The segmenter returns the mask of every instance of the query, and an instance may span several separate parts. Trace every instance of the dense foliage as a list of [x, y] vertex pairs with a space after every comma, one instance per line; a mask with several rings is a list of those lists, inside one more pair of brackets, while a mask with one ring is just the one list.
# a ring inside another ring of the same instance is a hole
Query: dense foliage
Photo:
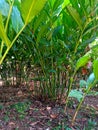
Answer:
[[[17, 83], [24, 82], [24, 79], [28, 84], [31, 80], [37, 83], [34, 88], [35, 92], [34, 94], [40, 97], [47, 98], [45, 97], [51, 98], [55, 100], [59, 97], [60, 101], [63, 96], [66, 98], [66, 108], [69, 98], [69, 97], [73, 97], [77, 98], [80, 103], [78, 108], [76, 112], [77, 112], [85, 97], [89, 90], [97, 83], [98, 77], [98, 52], [97, 54], [98, 48], [98, 4], [97, 0], [47, 0], [20, 0], [0, 0], [0, 39], [1, 37], [0, 44], [0, 61], [2, 74], [1, 75], [2, 79], [7, 79], [6, 73], [9, 73], [11, 78], [12, 76], [17, 78]], [[92, 62], [94, 68], [90, 68], [92, 73], [88, 77], [88, 79], [80, 81], [80, 86], [76, 87], [75, 85], [73, 88], [73, 84], [75, 81], [75, 75], [84, 65], [87, 70], [87, 62]], [[75, 119], [76, 113], [73, 119]]]

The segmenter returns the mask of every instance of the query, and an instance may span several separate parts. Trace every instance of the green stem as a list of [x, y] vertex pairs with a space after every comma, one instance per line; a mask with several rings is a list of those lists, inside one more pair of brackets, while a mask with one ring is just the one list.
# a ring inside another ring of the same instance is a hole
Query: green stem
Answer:
[[94, 80], [94, 82], [88, 86], [88, 87], [85, 93], [78, 106], [72, 120], [72, 125], [73, 125], [77, 115], [80, 108], [85, 98], [85, 97], [93, 86], [96, 84], [97, 80]]
[[[67, 106], [69, 98], [68, 96], [71, 90], [73, 81], [74, 79], [75, 73], [76, 75], [77, 70], [76, 69], [70, 79], [70, 84], [67, 94], [66, 104], [64, 112], [65, 110], [65, 114], [66, 112]], [[77, 42], [75, 48], [74, 53], [72, 59], [72, 61], [74, 61], [75, 55], [77, 51], [77, 49], [79, 45], [81, 39], [84, 31], [87, 25], [86, 23], [83, 29]]]
[[14, 0], [13, 0], [11, 5], [10, 8], [8, 16], [5, 27], [5, 32], [7, 32], [8, 25], [10, 18], [13, 6], [14, 2]]
[[[38, 42], [36, 42], [36, 46], [35, 46], [37, 50], [38, 53], [37, 54], [41, 67], [41, 68], [43, 72], [43, 74], [45, 78], [47, 80], [47, 77], [46, 72], [44, 68], [45, 68], [45, 65], [44, 60], [41, 54], [39, 49], [38, 48]], [[46, 90], [50, 90], [49, 87], [48, 83], [46, 80], [46, 84], [45, 90], [48, 89]], [[49, 91], [49, 93], [50, 93], [50, 92]]]
[[86, 21], [86, 22], [80, 35], [75, 47], [74, 54], [75, 55], [77, 51], [77, 49], [80, 43], [80, 41], [82, 38], [84, 31], [86, 28], [88, 24], [88, 21]]
[[2, 56], [2, 54], [4, 43], [3, 39], [1, 43], [0, 54], [0, 59]]
[[[6, 23], [5, 28], [5, 32], [7, 32], [8, 25], [10, 18], [12, 10], [13, 4], [14, 4], [14, 0], [13, 0], [11, 5], [9, 11]], [[2, 39], [1, 46], [0, 52], [1, 52], [0, 56], [2, 56], [3, 47], [4, 45], [4, 41]]]
[[0, 65], [1, 65], [4, 59], [13, 45], [14, 43], [17, 39], [26, 26], [25, 24], [22, 28], [13, 40], [12, 42], [5, 52], [3, 56], [0, 60]]
[[70, 83], [67, 93], [66, 104], [64, 110], [65, 114], [66, 112], [66, 111], [68, 103], [69, 97], [68, 97], [70, 92], [72, 88], [72, 86], [74, 79], [75, 73], [76, 75], [77, 70], [76, 69], [70, 79]]
[[[54, 98], [55, 94], [54, 89], [55, 85], [54, 78], [54, 73], [52, 72], [52, 73], [51, 77], [52, 75], [51, 80], [51, 87], [52, 95]], [[51, 48], [50, 52], [51, 50], [51, 55], [53, 55], [53, 51], [52, 42], [52, 36], [51, 39]], [[54, 69], [53, 61], [53, 57], [51, 57], [51, 61], [52, 71]], [[52, 23], [51, 24], [52, 26]]]

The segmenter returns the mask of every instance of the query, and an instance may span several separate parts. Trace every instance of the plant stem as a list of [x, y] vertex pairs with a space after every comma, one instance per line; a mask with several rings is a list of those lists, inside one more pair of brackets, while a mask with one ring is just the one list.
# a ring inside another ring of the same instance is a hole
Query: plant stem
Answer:
[[78, 106], [72, 120], [72, 125], [73, 125], [77, 115], [80, 108], [85, 98], [85, 97], [92, 87], [96, 84], [97, 80], [94, 80], [94, 82], [88, 86], [88, 87], [85, 93]]
[[5, 27], [5, 32], [7, 32], [8, 25], [10, 18], [13, 6], [14, 2], [14, 0], [13, 0], [11, 5], [10, 8], [8, 16]]
[[[84, 27], [80, 35], [75, 47], [74, 53], [72, 59], [74, 62], [75, 58], [74, 60], [75, 56], [75, 55], [77, 51], [77, 49], [79, 45], [81, 39], [84, 31], [86, 27], [88, 24], [87, 22], [84, 26]], [[75, 73], [76, 75], [77, 70], [76, 69], [70, 79], [70, 84], [69, 89], [67, 95], [66, 103], [65, 110], [64, 110], [66, 114], [66, 110], [68, 102], [69, 97], [68, 96], [71, 90], [73, 81], [74, 79]]]
[[69, 97], [68, 96], [71, 90], [74, 79], [75, 73], [76, 75], [77, 70], [76, 69], [70, 79], [70, 83], [67, 94], [66, 103], [64, 110], [65, 114], [66, 112], [66, 111], [68, 103]]
[[[43, 56], [41, 54], [39, 49], [38, 48], [38, 43], [37, 41], [35, 46], [38, 53], [37, 54], [40, 64], [41, 68], [43, 72], [43, 74], [46, 80], [46, 85], [45, 90], [47, 91], [48, 90], [49, 91], [50, 91], [48, 81], [47, 83], [47, 75], [45, 69], [45, 64]], [[52, 92], [48, 92], [50, 93]], [[47, 90], [46, 90], [46, 89], [47, 89]]]
[[75, 47], [74, 54], [75, 55], [77, 51], [77, 49], [79, 45], [80, 41], [82, 38], [84, 31], [86, 28], [88, 24], [88, 22], [87, 20], [82, 30], [78, 40]]
[[26, 26], [25, 24], [22, 28], [13, 40], [10, 45], [5, 52], [3, 56], [0, 60], [0, 65], [1, 65], [4, 59], [13, 45], [14, 43], [17, 39]]
[[[14, 0], [13, 0], [9, 10], [8, 16], [5, 27], [5, 32], [7, 32], [8, 25], [10, 18], [12, 10], [13, 4], [14, 4]], [[1, 58], [3, 49], [4, 43], [4, 41], [2, 39], [0, 52], [1, 53], [0, 56]]]

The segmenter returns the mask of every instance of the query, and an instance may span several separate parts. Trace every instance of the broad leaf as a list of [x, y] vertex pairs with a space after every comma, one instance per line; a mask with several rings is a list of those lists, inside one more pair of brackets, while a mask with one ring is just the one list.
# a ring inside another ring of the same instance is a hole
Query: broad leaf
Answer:
[[25, 24], [28, 24], [30, 21], [31, 23], [31, 21], [41, 10], [46, 2], [46, 0], [23, 0], [21, 4], [21, 10], [22, 14]]
[[81, 98], [83, 97], [83, 93], [82, 92], [75, 89], [76, 90], [71, 90], [70, 94], [69, 92], [69, 97], [71, 97], [76, 98], [80, 103]]
[[20, 31], [24, 24], [21, 17], [20, 13], [17, 7], [15, 6], [14, 5], [11, 18], [12, 24], [12, 26], [16, 33], [18, 33]]
[[1, 38], [5, 43], [8, 48], [10, 45], [10, 41], [7, 36], [5, 32], [5, 29], [4, 28], [2, 15], [0, 13], [0, 36]]
[[79, 26], [82, 31], [82, 22], [80, 17], [76, 9], [71, 6], [68, 6], [66, 7], [71, 16], [73, 17], [76, 22]]
[[96, 59], [95, 61], [94, 59], [93, 66], [93, 71], [96, 79], [98, 80], [98, 59]]
[[91, 73], [87, 80], [87, 86], [85, 87], [87, 87], [94, 82], [95, 78], [95, 77], [94, 73]]
[[9, 9], [10, 7], [8, 3], [4, 0], [0, 0], [0, 11], [3, 16], [8, 16]]
[[85, 80], [80, 80], [80, 84], [79, 82], [81, 88], [86, 87], [87, 83]]
[[76, 66], [77, 71], [80, 67], [82, 67], [87, 64], [90, 58], [90, 56], [88, 55], [86, 55], [82, 57], [77, 61]]

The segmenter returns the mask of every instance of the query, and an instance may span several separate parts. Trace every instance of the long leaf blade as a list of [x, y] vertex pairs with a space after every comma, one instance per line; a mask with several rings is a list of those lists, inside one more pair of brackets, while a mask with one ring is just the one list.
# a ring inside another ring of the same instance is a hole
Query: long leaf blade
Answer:
[[28, 0], [30, 1], [26, 0], [23, 0], [21, 4], [21, 8], [22, 16], [26, 25], [27, 24], [30, 22], [31, 22], [31, 21], [34, 17], [35, 16], [40, 12], [46, 2], [46, 0]]
[[8, 16], [8, 14], [10, 7], [8, 3], [4, 0], [0, 0], [0, 11], [3, 16]]
[[76, 66], [77, 71], [80, 67], [82, 67], [87, 64], [90, 58], [90, 56], [88, 55], [86, 55], [82, 57], [77, 61]]
[[71, 6], [68, 6], [66, 7], [68, 11], [73, 18], [79, 26], [82, 31], [82, 22], [80, 17], [79, 14], [76, 9]]
[[93, 71], [96, 79], [98, 80], [98, 59], [96, 59], [95, 61], [94, 59], [93, 66]]
[[10, 41], [7, 36], [5, 32], [5, 29], [4, 28], [2, 15], [0, 13], [0, 36], [1, 38], [5, 43], [8, 48], [10, 45]]
[[24, 25], [23, 21], [22, 20], [21, 15], [17, 7], [15, 6], [14, 5], [12, 13], [11, 18], [13, 29], [14, 29], [16, 33], [18, 33]]

